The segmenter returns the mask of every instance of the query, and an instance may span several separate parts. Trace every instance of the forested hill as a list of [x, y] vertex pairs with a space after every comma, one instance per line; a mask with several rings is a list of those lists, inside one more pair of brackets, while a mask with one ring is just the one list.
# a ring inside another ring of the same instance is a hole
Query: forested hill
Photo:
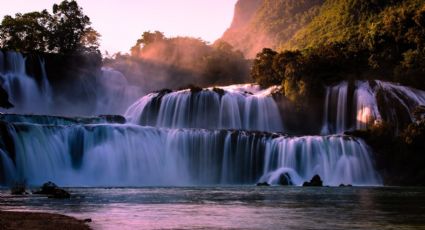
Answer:
[[[385, 28], [400, 29], [404, 27], [409, 27], [407, 20], [415, 17], [414, 12], [424, 8], [425, 1], [421, 0], [239, 0], [235, 7], [234, 21], [230, 27], [224, 34], [222, 39], [244, 52], [246, 56], [252, 58], [265, 47], [277, 50], [290, 49], [302, 49], [331, 43], [352, 41], [354, 39], [358, 42], [383, 33]], [[409, 31], [398, 30], [401, 36], [409, 36]], [[241, 23], [240, 19], [246, 19], [245, 23]]]
[[222, 39], [243, 52], [247, 58], [253, 58], [262, 48], [266, 47], [275, 49], [283, 45], [287, 42], [302, 28], [303, 28], [318, 14], [320, 6], [323, 4], [324, 0], [240, 0], [236, 3], [233, 21], [229, 29], [223, 34]]

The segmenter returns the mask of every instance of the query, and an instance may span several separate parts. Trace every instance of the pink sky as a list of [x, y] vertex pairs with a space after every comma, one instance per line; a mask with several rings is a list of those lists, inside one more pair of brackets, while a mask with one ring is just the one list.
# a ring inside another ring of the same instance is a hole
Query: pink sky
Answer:
[[[164, 32], [166, 36], [189, 36], [198, 37], [209, 42], [212, 42], [221, 36], [224, 31], [228, 28], [231, 22], [233, 15], [234, 6], [237, 0], [101, 0], [77, 0], [78, 4], [84, 9], [85, 14], [90, 17], [94, 28], [102, 35], [101, 42], [101, 52], [108, 50], [109, 54], [119, 51], [127, 52], [130, 48], [144, 31], [152, 30], [158, 30]], [[6, 14], [13, 15], [18, 12], [22, 13], [47, 9], [50, 11], [53, 4], [61, 2], [61, 0], [0, 0], [0, 17], [3, 18]]]

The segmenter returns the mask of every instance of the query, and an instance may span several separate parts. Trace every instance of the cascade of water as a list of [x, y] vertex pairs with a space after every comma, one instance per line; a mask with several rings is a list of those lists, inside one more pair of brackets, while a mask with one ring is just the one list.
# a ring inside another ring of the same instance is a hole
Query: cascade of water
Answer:
[[[276, 185], [282, 175], [288, 176], [297, 186], [308, 180], [315, 174], [319, 174], [327, 185], [351, 184], [358, 185], [380, 185], [381, 181], [373, 166], [367, 145], [359, 139], [341, 135], [291, 137], [266, 132], [284, 132], [282, 119], [272, 95], [276, 87], [263, 90], [257, 85], [246, 84], [212, 88], [174, 91], [166, 90], [146, 95], [128, 108], [125, 114], [129, 124], [110, 124], [126, 122], [122, 117], [64, 118], [49, 116], [38, 116], [0, 115], [0, 131], [8, 137], [0, 139], [0, 182], [6, 184], [19, 180], [25, 180], [31, 184], [37, 185], [49, 180], [68, 186], [131, 186], [164, 185], [235, 184], [254, 183], [261, 180]], [[397, 111], [376, 102], [395, 100], [406, 110], [411, 110], [416, 104], [425, 104], [425, 92], [380, 81], [372, 85], [365, 81], [356, 81], [353, 88], [346, 82], [327, 88], [322, 134], [341, 133], [350, 128], [362, 128], [377, 119], [396, 119]], [[5, 53], [6, 57], [0, 52], [0, 77], [16, 108], [11, 112], [24, 113], [54, 113], [51, 89], [44, 67], [45, 63], [41, 59], [41, 80], [37, 82], [25, 73], [25, 58], [19, 53]], [[138, 95], [137, 89], [129, 85], [125, 77], [114, 69], [103, 68], [93, 87], [96, 100], [94, 113], [99, 114], [122, 112]]]
[[[261, 178], [276, 184], [275, 178], [282, 172], [290, 171], [294, 182], [298, 185], [309, 179], [315, 174], [320, 174], [326, 185], [337, 185], [341, 183], [359, 185], [377, 185], [381, 183], [371, 163], [366, 145], [360, 140], [344, 136], [320, 136], [288, 137], [272, 134], [238, 131], [213, 131], [198, 129], [162, 129], [132, 125], [108, 125], [104, 124], [59, 126], [16, 123], [8, 123], [5, 130], [13, 139], [14, 153], [0, 154], [3, 169], [7, 169], [5, 182], [16, 180], [25, 180], [30, 184], [38, 184], [51, 180], [63, 185], [76, 186], [125, 186], [170, 185], [229, 184], [255, 183]], [[14, 155], [14, 168], [11, 160], [10, 155]]]
[[[5, 52], [4, 54], [0, 50], [0, 77], [2, 86], [8, 94], [11, 102], [15, 108], [1, 111], [6, 112], [24, 114], [63, 114], [64, 101], [70, 101], [72, 105], [78, 107], [78, 104], [86, 102], [75, 102], [73, 98], [62, 99], [55, 104], [51, 86], [47, 77], [44, 60], [40, 58], [39, 61], [41, 73], [40, 80], [37, 82], [34, 76], [29, 76], [26, 72], [26, 59], [21, 53], [13, 52]], [[135, 101], [141, 94], [139, 88], [128, 84], [127, 80], [121, 73], [110, 68], [102, 68], [101, 74], [95, 77], [96, 82], [90, 81], [85, 82], [85, 85], [95, 98], [95, 105], [90, 107], [90, 111], [80, 111], [80, 115], [117, 114], [123, 114], [129, 105]]]
[[237, 85], [213, 89], [213, 88], [203, 90], [199, 92], [190, 92], [190, 90], [150, 94], [142, 98], [130, 107], [125, 116], [130, 121], [137, 124], [173, 128], [196, 128], [219, 129], [238, 129], [283, 132], [283, 127], [279, 111], [276, 104], [271, 95], [272, 88], [264, 91], [260, 90], [257, 85], [255, 86], [249, 85]]
[[[352, 129], [363, 129], [375, 121], [380, 120], [384, 120], [395, 125], [396, 130], [401, 127], [400, 123], [413, 121], [411, 112], [417, 105], [425, 105], [425, 91], [419, 90], [404, 86], [402, 86], [392, 83], [380, 81], [356, 81], [353, 83], [354, 89], [352, 96], [348, 90], [348, 82], [343, 82], [337, 85], [328, 87], [324, 105], [324, 118], [322, 134], [340, 133]], [[354, 111], [354, 114], [351, 114], [347, 111]]]
[[96, 88], [95, 92], [97, 100], [96, 101], [96, 106], [94, 114], [123, 114], [126, 110], [140, 95], [140, 91], [138, 87], [129, 85], [125, 76], [121, 73], [113, 69], [103, 67], [101, 75], [97, 77]]
[[20, 113], [27, 113], [44, 114], [49, 113], [52, 95], [51, 96], [51, 91], [45, 72], [44, 61], [40, 61], [42, 72], [42, 79], [39, 85], [36, 80], [26, 74], [25, 65], [25, 58], [19, 53], [10, 51], [5, 53], [7, 62], [6, 60], [5, 70], [0, 75], [2, 86], [8, 94], [11, 102], [15, 107], [7, 111], [9, 112]]

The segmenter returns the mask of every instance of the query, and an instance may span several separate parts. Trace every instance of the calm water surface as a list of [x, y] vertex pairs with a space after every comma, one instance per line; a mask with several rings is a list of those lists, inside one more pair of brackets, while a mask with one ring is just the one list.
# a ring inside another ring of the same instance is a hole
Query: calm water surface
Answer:
[[39, 211], [57, 213], [74, 216], [81, 219], [90, 218], [94, 221], [90, 225], [95, 229], [250, 229], [425, 229], [425, 188], [402, 188], [396, 187], [374, 188], [332, 188], [272, 187], [238, 186], [240, 187], [189, 187], [167, 188], [68, 188], [74, 197], [68, 200], [55, 200], [33, 195], [24, 197], [10, 196], [8, 190], [0, 190], [0, 209], [5, 210]]

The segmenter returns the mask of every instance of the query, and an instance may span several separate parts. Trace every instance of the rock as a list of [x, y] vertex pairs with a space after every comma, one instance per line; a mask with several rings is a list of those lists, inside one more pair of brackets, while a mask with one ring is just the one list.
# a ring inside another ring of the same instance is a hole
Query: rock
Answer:
[[69, 199], [71, 197], [70, 193], [69, 193], [66, 191], [62, 189], [58, 188], [56, 189], [55, 189], [53, 193], [48, 195], [48, 198], [61, 199]]
[[89, 223], [87, 222], [92, 222], [92, 219], [91, 218], [87, 218], [82, 221]]
[[48, 195], [54, 193], [55, 190], [60, 188], [56, 185], [56, 184], [50, 181], [49, 181], [45, 183], [44, 183], [39, 191], [35, 191], [34, 194], [41, 194]]
[[257, 186], [271, 186], [266, 182], [260, 182], [255, 185]]
[[311, 182], [305, 182], [304, 181], [303, 186], [309, 187], [307, 186], [316, 187], [321, 187], [323, 186], [323, 182], [320, 177], [319, 175], [315, 175], [310, 181]]
[[284, 173], [280, 175], [279, 178], [279, 182], [278, 182], [279, 184], [284, 186], [293, 185], [293, 183], [289, 174], [288, 173]]
[[14, 195], [22, 195], [29, 194], [26, 192], [26, 188], [25, 184], [17, 183], [16, 185], [15, 183], [11, 189], [11, 194]]
[[125, 117], [124, 117], [120, 115], [99, 115], [99, 117], [105, 119], [107, 122], [112, 123], [125, 124], [126, 122], [126, 121]]
[[198, 93], [202, 91], [204, 89], [198, 86], [196, 86], [192, 84], [191, 84], [187, 87], [190, 89], [191, 93]]
[[67, 199], [71, 197], [70, 193], [69, 193], [63, 189], [59, 188], [56, 184], [50, 181], [45, 183], [44, 183], [40, 190], [33, 192], [34, 194], [38, 194], [47, 195], [49, 199], [50, 198], [63, 199]]
[[220, 88], [215, 87], [214, 86], [212, 90], [218, 94], [219, 96], [223, 96], [226, 92], [226, 91]]
[[352, 187], [352, 185], [350, 184], [344, 185], [346, 184], [340, 184], [339, 187]]

